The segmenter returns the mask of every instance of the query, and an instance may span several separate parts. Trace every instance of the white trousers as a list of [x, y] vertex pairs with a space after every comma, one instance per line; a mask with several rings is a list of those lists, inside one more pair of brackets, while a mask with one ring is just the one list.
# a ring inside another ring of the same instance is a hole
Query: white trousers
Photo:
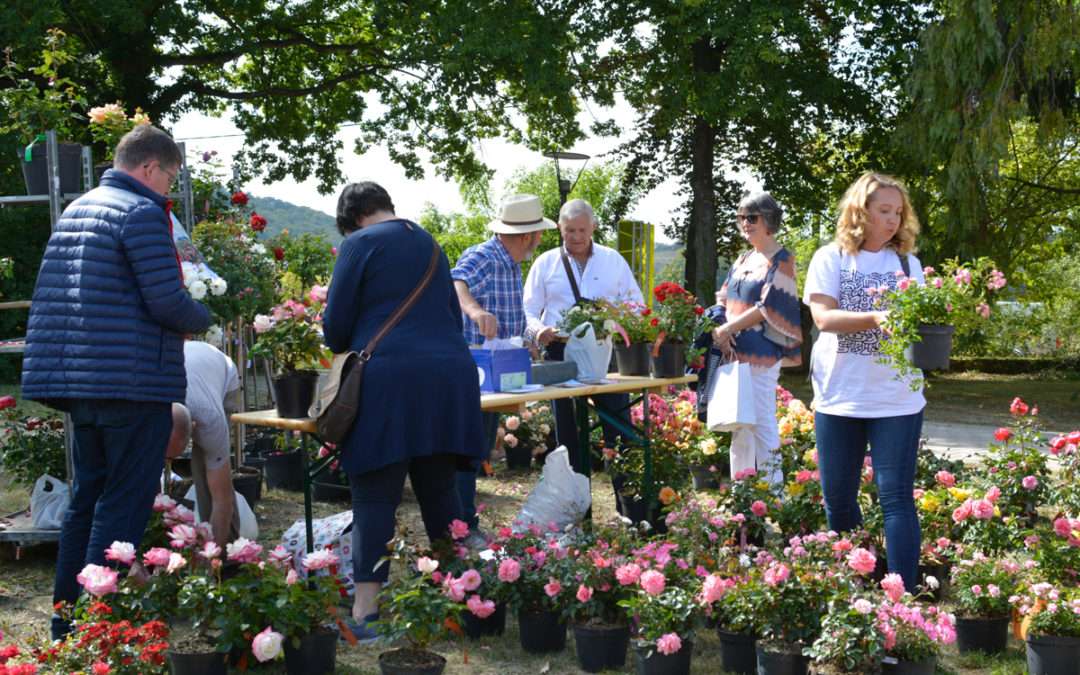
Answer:
[[783, 481], [779, 449], [780, 441], [776, 417], [776, 390], [780, 368], [779, 363], [767, 368], [751, 368], [754, 408], [757, 424], [741, 427], [732, 433], [732, 441], [730, 451], [731, 476], [747, 469], [756, 469], [760, 477], [774, 486], [782, 485]]

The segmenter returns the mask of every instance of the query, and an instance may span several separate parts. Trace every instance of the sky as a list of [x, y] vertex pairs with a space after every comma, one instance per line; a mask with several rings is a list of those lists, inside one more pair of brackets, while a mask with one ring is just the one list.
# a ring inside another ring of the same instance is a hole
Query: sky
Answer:
[[[427, 202], [444, 212], [461, 212], [465, 209], [457, 184], [437, 175], [431, 164], [425, 163], [425, 178], [419, 182], [407, 179], [402, 169], [391, 161], [385, 147], [375, 147], [363, 155], [356, 155], [350, 150], [358, 133], [355, 128], [343, 128], [338, 135], [345, 149], [342, 161], [343, 174], [349, 182], [373, 179], [388, 190], [400, 215], [417, 218]], [[243, 137], [229, 119], [211, 117], [198, 113], [187, 113], [171, 127], [176, 140], [185, 142], [189, 161], [204, 151], [216, 150], [227, 167], [232, 156], [242, 147]], [[533, 169], [548, 160], [527, 148], [497, 139], [477, 143], [476, 148], [480, 158], [496, 172], [492, 184], [499, 196], [507, 180], [518, 168]], [[255, 181], [245, 187], [255, 196], [268, 196], [315, 209], [333, 215], [336, 209], [337, 191], [324, 195], [318, 193], [315, 179], [300, 182], [289, 179], [271, 184]], [[674, 211], [680, 206], [680, 198], [676, 196], [677, 180], [673, 178], [664, 182], [642, 198], [627, 216], [656, 225], [657, 242], [671, 242], [663, 234], [663, 226], [674, 220]], [[569, 150], [593, 156], [589, 164], [603, 160], [602, 155], [614, 149], [624, 139], [588, 137]], [[626, 104], [610, 109], [585, 108], [582, 113], [582, 127], [587, 129], [597, 114], [617, 119], [625, 129], [631, 127], [633, 112]], [[571, 170], [578, 168], [581, 162], [570, 162]]]

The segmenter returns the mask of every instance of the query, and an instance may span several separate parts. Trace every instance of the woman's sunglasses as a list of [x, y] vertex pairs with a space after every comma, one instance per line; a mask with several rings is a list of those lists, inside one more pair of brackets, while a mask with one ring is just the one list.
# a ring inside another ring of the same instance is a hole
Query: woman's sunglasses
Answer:
[[745, 221], [752, 225], [756, 224], [761, 214], [736, 214], [736, 221], [737, 223]]

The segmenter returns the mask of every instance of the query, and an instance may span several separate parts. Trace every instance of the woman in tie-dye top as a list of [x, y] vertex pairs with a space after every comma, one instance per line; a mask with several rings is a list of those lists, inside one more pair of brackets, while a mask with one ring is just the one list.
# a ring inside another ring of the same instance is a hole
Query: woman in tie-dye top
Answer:
[[755, 469], [774, 486], [783, 483], [778, 450], [780, 442], [777, 426], [775, 393], [781, 365], [792, 366], [801, 363], [800, 305], [796, 286], [795, 257], [777, 242], [775, 236], [782, 221], [782, 208], [769, 193], [763, 192], [743, 198], [737, 209], [736, 224], [741, 235], [753, 248], [738, 258], [717, 296], [718, 305], [709, 312], [719, 325], [712, 330], [713, 349], [751, 365], [757, 425], [733, 431], [730, 455], [732, 475], [747, 469]]

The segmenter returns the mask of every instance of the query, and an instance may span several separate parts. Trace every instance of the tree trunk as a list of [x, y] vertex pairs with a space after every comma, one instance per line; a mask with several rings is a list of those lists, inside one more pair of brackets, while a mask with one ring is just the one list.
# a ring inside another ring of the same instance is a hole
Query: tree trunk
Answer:
[[715, 193], [713, 177], [714, 169], [715, 129], [707, 120], [698, 116], [694, 122], [691, 179], [692, 200], [690, 219], [686, 236], [686, 287], [697, 295], [700, 304], [707, 306], [714, 304], [715, 280], [717, 268], [717, 250]]

